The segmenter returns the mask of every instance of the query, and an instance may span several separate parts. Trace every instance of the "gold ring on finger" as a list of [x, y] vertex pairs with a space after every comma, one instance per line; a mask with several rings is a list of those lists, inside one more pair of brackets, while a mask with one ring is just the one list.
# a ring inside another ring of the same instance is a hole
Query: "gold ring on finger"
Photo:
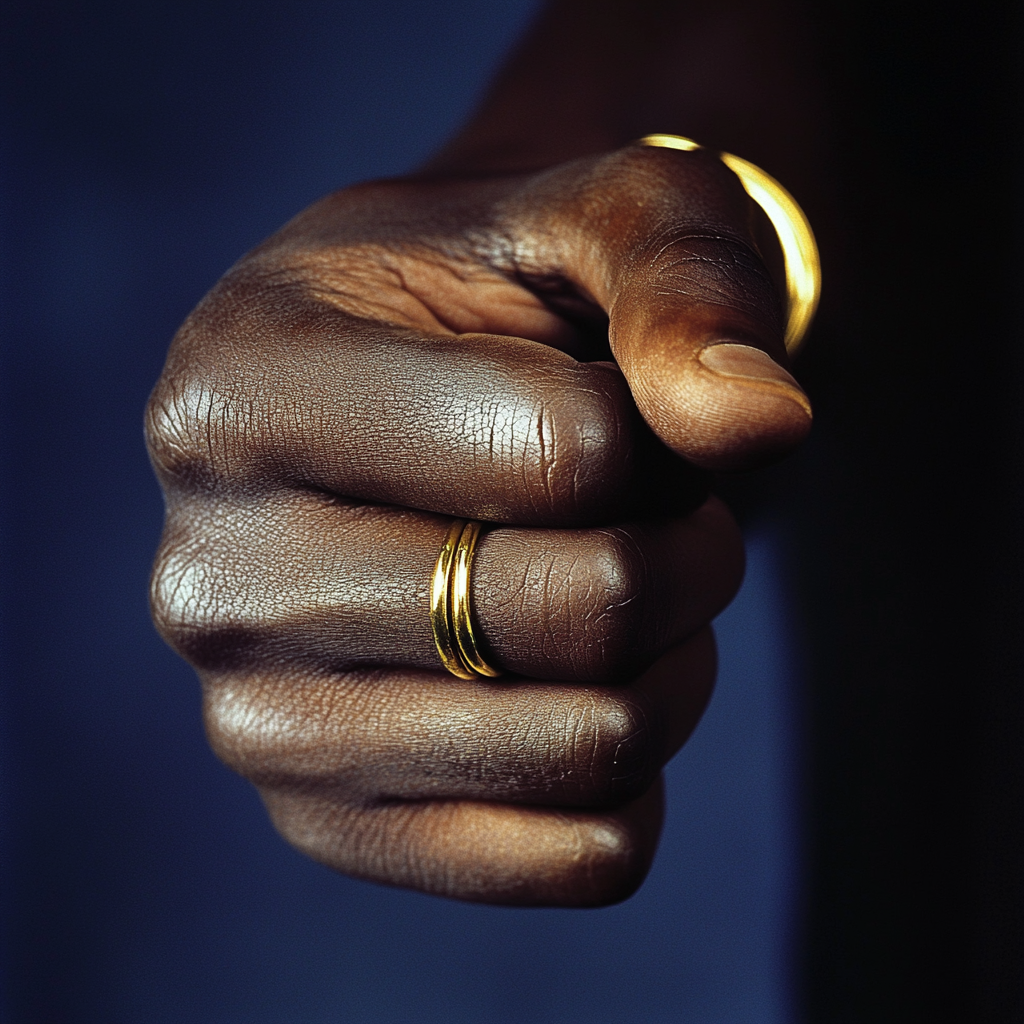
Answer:
[[444, 668], [459, 679], [497, 678], [502, 672], [489, 664], [483, 652], [482, 634], [474, 620], [471, 604], [471, 572], [477, 544], [483, 528], [479, 522], [456, 519], [449, 527], [436, 562], [430, 585], [430, 622], [436, 647]]

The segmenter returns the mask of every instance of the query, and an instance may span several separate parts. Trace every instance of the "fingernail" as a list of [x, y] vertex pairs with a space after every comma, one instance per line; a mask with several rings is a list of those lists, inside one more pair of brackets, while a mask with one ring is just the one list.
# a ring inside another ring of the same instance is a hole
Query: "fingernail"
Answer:
[[780, 391], [797, 403], [809, 417], [813, 414], [808, 398], [791, 375], [762, 350], [750, 346], [734, 343], [719, 343], [703, 349], [698, 356], [701, 363], [712, 372], [725, 377], [741, 379], [771, 385], [772, 391]]

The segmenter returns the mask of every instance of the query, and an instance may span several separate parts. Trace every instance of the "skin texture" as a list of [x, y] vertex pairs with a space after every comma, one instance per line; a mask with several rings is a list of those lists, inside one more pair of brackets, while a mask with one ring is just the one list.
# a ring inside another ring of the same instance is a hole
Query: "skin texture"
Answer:
[[[693, 730], [712, 691], [716, 658], [709, 622], [730, 600], [742, 579], [743, 549], [731, 514], [708, 491], [708, 472], [775, 460], [805, 437], [811, 406], [785, 367], [777, 252], [767, 247], [760, 212], [715, 155], [630, 147], [537, 171], [500, 174], [433, 168], [413, 178], [362, 185], [330, 196], [300, 215], [231, 270], [180, 329], [146, 414], [150, 454], [167, 498], [167, 521], [152, 580], [153, 615], [162, 636], [200, 672], [210, 742], [223, 761], [255, 782], [281, 835], [310, 856], [351, 875], [460, 899], [523, 905], [595, 906], [624, 899], [641, 883], [654, 855], [662, 814], [660, 770]], [[472, 584], [473, 610], [495, 660], [508, 673], [497, 682], [458, 681], [441, 670], [427, 621], [429, 576], [452, 515], [490, 523], [478, 549]]]

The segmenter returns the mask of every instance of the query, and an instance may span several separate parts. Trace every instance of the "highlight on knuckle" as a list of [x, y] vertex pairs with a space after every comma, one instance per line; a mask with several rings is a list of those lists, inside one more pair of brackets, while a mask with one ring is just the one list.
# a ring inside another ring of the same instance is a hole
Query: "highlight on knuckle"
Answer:
[[194, 666], [214, 668], [239, 662], [243, 652], [254, 646], [258, 626], [237, 587], [233, 587], [224, 566], [219, 565], [213, 551], [198, 537], [188, 535], [171, 520], [166, 528], [154, 565], [150, 583], [150, 606], [152, 619], [159, 633], [169, 645]]
[[581, 891], [580, 905], [605, 906], [625, 900], [634, 893], [643, 881], [650, 867], [651, 858], [642, 841], [627, 825], [618, 821], [588, 823], [586, 841], [588, 856], [580, 865], [578, 885]]
[[212, 749], [223, 762], [258, 785], [273, 787], [320, 784], [331, 781], [338, 772], [336, 765], [326, 764], [315, 709], [307, 706], [308, 701], [282, 701], [277, 698], [273, 682], [246, 674], [206, 683], [204, 690], [204, 721], [208, 740]]
[[214, 389], [193, 378], [182, 380], [169, 374], [158, 383], [147, 404], [145, 426], [147, 446], [156, 472], [164, 485], [196, 490], [211, 490], [227, 472], [229, 460], [225, 458], [230, 446], [228, 425], [235, 412], [230, 401]]
[[204, 704], [204, 720], [208, 742], [216, 755], [229, 767], [256, 782], [265, 783], [274, 779], [277, 773], [268, 770], [268, 732], [272, 735], [277, 732], [274, 710], [267, 708], [258, 688], [235, 685], [206, 686]]
[[591, 814], [574, 819], [565, 819], [562, 846], [556, 861], [537, 873], [534, 884], [540, 899], [528, 901], [540, 904], [585, 907], [607, 906], [627, 898], [635, 892], [649, 870], [653, 853], [652, 843], [634, 824], [614, 814]]

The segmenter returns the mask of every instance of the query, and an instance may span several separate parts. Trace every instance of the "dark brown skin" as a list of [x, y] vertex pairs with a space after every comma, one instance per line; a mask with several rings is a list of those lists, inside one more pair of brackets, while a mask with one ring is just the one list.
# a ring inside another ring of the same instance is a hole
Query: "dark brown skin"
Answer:
[[[535, 148], [513, 137], [516, 159], [497, 167], [487, 106], [463, 136], [418, 177], [349, 188], [308, 209], [230, 271], [180, 330], [148, 409], [148, 440], [169, 509], [152, 588], [154, 617], [164, 637], [200, 672], [210, 741], [223, 760], [258, 785], [277, 828], [296, 847], [344, 873], [451, 897], [505, 904], [595, 906], [631, 895], [650, 867], [662, 819], [660, 769], [694, 729], [714, 685], [715, 651], [709, 623], [737, 591], [744, 561], [738, 529], [719, 500], [702, 501], [704, 470], [736, 469], [778, 458], [804, 438], [810, 425], [810, 404], [786, 369], [777, 258], [759, 211], [715, 155], [629, 147], [548, 167], [552, 128], [539, 117]], [[428, 624], [428, 581], [451, 515], [494, 523], [479, 545], [472, 587], [475, 615], [505, 676], [498, 682], [461, 682], [442, 671]], [[547, 72], [535, 53], [559, 31], [548, 23], [517, 57], [523, 98]], [[619, 7], [593, 7], [591, 31], [612, 31]], [[505, 107], [516, 94], [515, 60], [490, 104]], [[591, 149], [589, 129], [577, 140], [577, 154]]]

